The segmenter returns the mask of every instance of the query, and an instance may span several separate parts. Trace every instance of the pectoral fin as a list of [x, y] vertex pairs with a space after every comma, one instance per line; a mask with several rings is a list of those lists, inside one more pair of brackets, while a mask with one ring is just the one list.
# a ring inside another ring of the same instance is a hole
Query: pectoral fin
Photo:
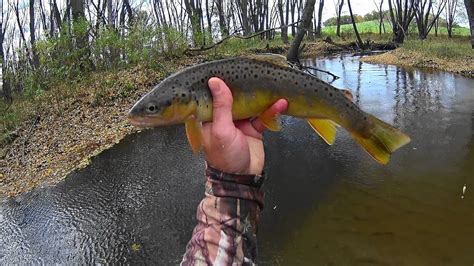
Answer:
[[280, 131], [281, 129], [281, 124], [279, 116], [272, 115], [267, 112], [263, 112], [258, 118], [262, 123], [265, 127], [271, 131]]
[[332, 145], [334, 142], [336, 134], [336, 126], [337, 124], [332, 121], [328, 119], [324, 119], [312, 118], [311, 119], [307, 119], [307, 121], [317, 134], [322, 137], [322, 138], [327, 144]]
[[202, 146], [202, 124], [193, 116], [191, 116], [185, 123], [186, 134], [188, 139], [188, 141], [194, 153], [198, 153], [200, 150]]

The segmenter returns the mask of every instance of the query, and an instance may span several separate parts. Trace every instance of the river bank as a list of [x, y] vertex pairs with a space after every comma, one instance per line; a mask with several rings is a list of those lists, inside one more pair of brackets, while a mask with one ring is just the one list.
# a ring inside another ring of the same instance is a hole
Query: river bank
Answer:
[[462, 75], [470, 78], [474, 78], [474, 50], [470, 46], [468, 42], [450, 41], [443, 43], [432, 41], [411, 40], [407, 42], [402, 46], [394, 50], [384, 53], [365, 57], [361, 59], [364, 62], [370, 63], [395, 65], [405, 67], [414, 67], [445, 71]]

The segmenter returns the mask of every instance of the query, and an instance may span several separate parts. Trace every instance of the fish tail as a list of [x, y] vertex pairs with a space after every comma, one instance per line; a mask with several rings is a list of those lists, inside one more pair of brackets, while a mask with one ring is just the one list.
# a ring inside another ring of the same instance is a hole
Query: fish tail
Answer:
[[391, 153], [392, 153], [401, 147], [410, 142], [410, 137], [403, 133], [401, 131], [371, 115], [367, 115], [367, 119], [372, 122], [372, 126], [370, 130], [369, 134], [364, 134], [364, 136], [356, 132], [351, 132], [352, 135], [357, 142], [378, 162], [382, 164], [387, 164], [390, 158]]

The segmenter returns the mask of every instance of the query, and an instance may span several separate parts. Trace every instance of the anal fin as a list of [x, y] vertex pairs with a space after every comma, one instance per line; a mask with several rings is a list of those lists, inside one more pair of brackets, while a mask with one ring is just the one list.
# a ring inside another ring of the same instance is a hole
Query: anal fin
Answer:
[[311, 119], [307, 119], [307, 121], [314, 130], [327, 144], [332, 145], [334, 142], [336, 134], [336, 126], [337, 124], [333, 122], [334, 121], [328, 119], [310, 118]]
[[187, 135], [188, 141], [194, 153], [199, 153], [200, 150], [202, 146], [202, 124], [194, 117], [196, 116], [192, 116], [187, 119], [185, 123], [186, 135]]
[[281, 129], [281, 123], [280, 119], [278, 115], [274, 115], [270, 114], [271, 113], [266, 111], [261, 114], [258, 117], [264, 126], [271, 131], [280, 131]]

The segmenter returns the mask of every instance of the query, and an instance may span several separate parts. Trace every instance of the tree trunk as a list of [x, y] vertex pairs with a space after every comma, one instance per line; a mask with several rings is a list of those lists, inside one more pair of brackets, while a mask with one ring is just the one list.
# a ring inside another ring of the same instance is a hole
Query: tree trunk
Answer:
[[471, 37], [471, 45], [473, 50], [474, 48], [474, 5], [473, 0], [464, 0], [465, 5], [468, 16], [469, 23], [470, 27]]
[[229, 32], [226, 25], [226, 20], [224, 14], [223, 0], [216, 0], [216, 5], [218, 13], [219, 19], [219, 25], [222, 37], [225, 37], [229, 35]]
[[324, 0], [320, 0], [319, 8], [318, 13], [318, 23], [317, 23], [315, 31], [316, 31], [317, 37], [320, 37], [321, 35], [322, 14], [324, 6]]
[[340, 31], [340, 21], [342, 9], [344, 2], [344, 0], [340, 0], [340, 2], [338, 6], [336, 22], [336, 34], [339, 38], [341, 36]]
[[[277, 5], [279, 13], [280, 19], [280, 25], [282, 26], [287, 25], [287, 21], [285, 21], [285, 18], [283, 8], [283, 0], [278, 0], [278, 4]], [[289, 43], [288, 38], [288, 26], [287, 28], [286, 26], [281, 28], [281, 36], [283, 43], [287, 44]], [[288, 1], [290, 0], [286, 0]]]
[[129, 17], [129, 25], [133, 25], [134, 19], [133, 11], [130, 4], [129, 0], [124, 0], [123, 3], [127, 11], [127, 13]]
[[[296, 4], [296, 0], [291, 0], [292, 1], [291, 4], [291, 22], [294, 23], [295, 21], [295, 16], [294, 18]], [[293, 25], [291, 27], [291, 33], [293, 37], [295, 36], [296, 32], [295, 32], [296, 27], [297, 26]], [[286, 0], [289, 1], [290, 1], [290, 0]], [[314, 10], [314, 7], [313, 8]]]
[[[4, 99], [10, 103], [12, 99], [12, 95], [10, 85], [6, 77], [6, 65], [4, 64], [5, 60], [3, 45], [6, 27], [5, 26], [5, 30], [3, 24], [4, 23], [3, 18], [4, 20], [3, 13], [2, 15], [0, 22], [0, 65], [2, 73], [1, 87]], [[3, 12], [3, 2], [1, 2], [0, 5], [0, 9]], [[5, 21], [6, 25], [8, 21]]]
[[360, 49], [364, 49], [364, 45], [363, 41], [362, 41], [357, 28], [356, 23], [354, 19], [354, 18], [351, 6], [350, 0], [347, 0], [349, 11], [350, 14], [353, 27], [357, 40], [357, 45]]
[[[58, 29], [61, 29], [62, 23], [61, 16], [57, 5], [56, 0], [52, 0], [52, 1], [50, 5], [52, 9], [52, 13], [51, 16], [55, 15], [54, 16], [54, 17], [56, 21], [56, 25]], [[54, 32], [54, 29], [53, 24], [51, 24], [52, 32]]]
[[[388, 0], [389, 8], [390, 20], [392, 25], [393, 33], [393, 41], [399, 44], [404, 42], [405, 35], [412, 20], [415, 15], [414, 6], [416, 0]], [[396, 3], [394, 6], [392, 2]]]
[[299, 62], [299, 50], [300, 46], [305, 34], [306, 34], [306, 29], [309, 28], [314, 10], [315, 2], [317, 0], [307, 0], [304, 8], [303, 13], [302, 22], [300, 23], [301, 27], [298, 31], [296, 36], [289, 50], [287, 57], [288, 61], [293, 62]]
[[212, 20], [211, 22], [212, 17], [213, 3], [213, 1], [210, 8], [209, 7], [209, 0], [206, 0], [206, 16], [207, 20], [208, 28], [209, 35], [211, 38], [210, 42], [212, 42]]
[[203, 42], [202, 27], [201, 23], [202, 19], [202, 13], [201, 4], [200, 0], [184, 0], [185, 7], [190, 21], [191, 22], [191, 26], [193, 37], [193, 42], [196, 47], [204, 44]]
[[237, 0], [237, 3], [239, 6], [240, 11], [242, 20], [242, 26], [244, 35], [249, 35], [251, 31], [250, 30], [250, 26], [248, 16], [248, 0]]
[[39, 59], [36, 48], [36, 42], [35, 44], [36, 39], [35, 32], [35, 19], [34, 4], [34, 0], [30, 0], [29, 3], [29, 10], [30, 20], [29, 24], [30, 28], [30, 42], [32, 55], [32, 65], [33, 69], [37, 69], [39, 65]]
[[383, 34], [382, 33], [383, 19], [384, 15], [382, 7], [383, 5], [383, 0], [381, 0], [379, 7], [378, 5], [379, 17], [379, 35]]

